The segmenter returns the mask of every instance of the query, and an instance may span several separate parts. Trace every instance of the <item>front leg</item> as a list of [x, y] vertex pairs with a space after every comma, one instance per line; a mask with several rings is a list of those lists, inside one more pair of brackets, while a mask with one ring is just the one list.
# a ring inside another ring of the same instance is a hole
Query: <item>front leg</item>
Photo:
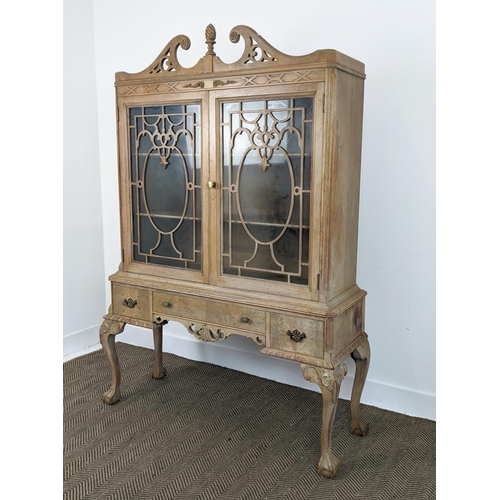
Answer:
[[305, 364], [301, 364], [304, 378], [309, 381], [317, 384], [321, 389], [323, 400], [323, 407], [321, 437], [320, 442], [320, 458], [318, 464], [318, 472], [322, 477], [330, 479], [334, 477], [339, 467], [339, 461], [333, 454], [331, 450], [331, 435], [340, 389], [341, 383], [347, 372], [346, 364], [342, 363], [333, 370]]
[[370, 346], [367, 338], [367, 340], [351, 353], [351, 357], [355, 360], [356, 368], [351, 397], [351, 429], [353, 434], [360, 436], [365, 436], [368, 432], [369, 428], [369, 424], [363, 421], [360, 415], [360, 402], [361, 396], [367, 376], [370, 360]]
[[162, 360], [163, 349], [162, 348], [163, 343], [162, 328], [162, 323], [153, 323], [154, 357], [154, 366], [152, 372], [152, 377], [156, 379], [161, 379], [165, 376], [166, 372], [165, 368], [163, 367]]
[[119, 364], [115, 344], [115, 336], [123, 331], [126, 323], [105, 318], [105, 319], [100, 328], [100, 341], [111, 370], [111, 388], [103, 394], [102, 399], [106, 404], [113, 404], [119, 401], [120, 397], [120, 385], [121, 377]]

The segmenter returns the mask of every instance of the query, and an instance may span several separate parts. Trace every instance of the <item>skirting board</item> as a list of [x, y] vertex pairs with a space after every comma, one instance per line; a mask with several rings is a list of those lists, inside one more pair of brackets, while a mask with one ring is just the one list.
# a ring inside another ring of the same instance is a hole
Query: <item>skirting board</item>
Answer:
[[[298, 363], [284, 359], [270, 357], [259, 353], [261, 347], [255, 344], [249, 339], [237, 336], [232, 336], [222, 342], [209, 343], [201, 342], [185, 331], [182, 325], [173, 322], [163, 329], [163, 351], [171, 353], [192, 360], [210, 363], [290, 385], [319, 392], [319, 386], [310, 383], [303, 378], [301, 369]], [[405, 388], [393, 386], [370, 380], [369, 374], [362, 395], [361, 403], [408, 415], [436, 421], [436, 400], [435, 395], [418, 392]], [[116, 341], [153, 349], [153, 340], [152, 333], [128, 324], [124, 331], [116, 337]], [[349, 357], [346, 361], [348, 372], [341, 386], [340, 398], [350, 400], [355, 364]], [[80, 349], [91, 346], [96, 342], [80, 347]], [[95, 340], [95, 335], [88, 335]]]
[[94, 345], [99, 342], [99, 332], [100, 324], [99, 324], [85, 330], [76, 332], [65, 336], [63, 336], [63, 357], [70, 355], [74, 353], [82, 350]]

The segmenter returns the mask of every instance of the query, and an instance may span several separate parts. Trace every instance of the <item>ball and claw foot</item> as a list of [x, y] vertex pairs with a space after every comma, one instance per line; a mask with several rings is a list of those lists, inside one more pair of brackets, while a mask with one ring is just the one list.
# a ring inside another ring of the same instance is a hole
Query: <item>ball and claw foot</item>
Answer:
[[353, 434], [357, 436], [363, 437], [367, 435], [369, 430], [369, 423], [366, 422], [360, 419], [359, 420], [351, 422], [351, 428], [352, 434]]
[[322, 455], [318, 463], [318, 474], [322, 477], [326, 479], [332, 479], [336, 474], [338, 470], [340, 462], [331, 452], [324, 455]]
[[157, 367], [156, 366], [152, 369], [151, 374], [154, 379], [160, 379], [164, 378], [166, 374], [166, 370], [163, 366]]
[[113, 388], [110, 388], [109, 390], [105, 392], [102, 396], [102, 401], [107, 404], [111, 405], [117, 403], [120, 399], [120, 391]]

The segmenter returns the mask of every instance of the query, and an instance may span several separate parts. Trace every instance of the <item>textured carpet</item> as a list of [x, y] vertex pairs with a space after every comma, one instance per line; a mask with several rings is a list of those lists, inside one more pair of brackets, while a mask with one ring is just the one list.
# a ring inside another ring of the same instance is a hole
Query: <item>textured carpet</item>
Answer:
[[434, 499], [436, 494], [435, 422], [362, 405], [362, 415], [370, 424], [370, 433], [362, 439], [350, 433], [349, 401], [339, 400], [333, 431], [333, 453], [340, 459], [340, 468], [334, 480], [321, 479], [316, 472], [319, 449], [322, 398], [319, 393], [285, 385], [209, 364], [192, 361], [169, 354], [162, 355], [168, 375], [160, 381], [150, 377], [154, 351], [116, 342], [122, 373], [122, 400], [112, 407], [101, 402], [101, 394], [109, 388], [110, 374], [102, 349], [64, 363], [64, 500], [103, 499], [269, 500]]

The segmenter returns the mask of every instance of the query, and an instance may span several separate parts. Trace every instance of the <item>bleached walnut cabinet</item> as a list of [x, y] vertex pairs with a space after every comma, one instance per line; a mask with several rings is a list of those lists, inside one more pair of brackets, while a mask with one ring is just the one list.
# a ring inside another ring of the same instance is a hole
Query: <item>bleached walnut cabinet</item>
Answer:
[[162, 378], [166, 372], [162, 364], [162, 326], [169, 321], [181, 322], [190, 334], [205, 342], [221, 341], [231, 335], [242, 335], [262, 346], [261, 353], [300, 362], [305, 379], [318, 384], [323, 394], [323, 419], [318, 473], [327, 478], [335, 476], [339, 463], [331, 452], [331, 432], [341, 383], [346, 373], [345, 358], [351, 355], [357, 364], [351, 402], [352, 432], [365, 436], [369, 426], [359, 416], [360, 399], [369, 364], [370, 350], [364, 327], [364, 292], [356, 284], [356, 268], [364, 74], [364, 64], [334, 50], [320, 50], [306, 56], [290, 56], [280, 52], [247, 26], [236, 26], [230, 33], [230, 42], [243, 44], [243, 55], [236, 62], [225, 64], [214, 54], [215, 30], [211, 24], [206, 29], [207, 52], [194, 67], [184, 68], [178, 62], [178, 48], [189, 49], [190, 39], [183, 35], [175, 36], [148, 68], [136, 74], [116, 72], [116, 104], [118, 138], [122, 260], [119, 270], [110, 277], [113, 300], [100, 331], [100, 339], [111, 370], [111, 387], [102, 398], [108, 405], [120, 399], [120, 371], [114, 340], [127, 323], [153, 329], [155, 352], [153, 377]]

